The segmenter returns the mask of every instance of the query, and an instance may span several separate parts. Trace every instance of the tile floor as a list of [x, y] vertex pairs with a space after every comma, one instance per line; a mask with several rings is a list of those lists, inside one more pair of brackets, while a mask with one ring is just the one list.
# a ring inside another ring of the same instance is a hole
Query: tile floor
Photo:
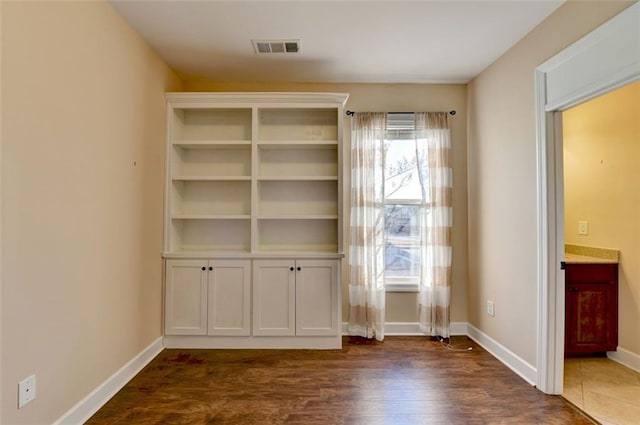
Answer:
[[640, 374], [605, 357], [583, 357], [581, 358], [566, 358], [564, 366], [564, 397], [579, 408], [604, 425], [640, 425]]

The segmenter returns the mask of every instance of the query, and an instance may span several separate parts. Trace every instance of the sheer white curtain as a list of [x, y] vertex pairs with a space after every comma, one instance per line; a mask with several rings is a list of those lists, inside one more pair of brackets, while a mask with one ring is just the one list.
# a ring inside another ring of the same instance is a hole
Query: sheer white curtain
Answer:
[[[384, 203], [385, 167], [385, 140], [387, 136], [387, 115], [383, 113], [355, 113], [352, 119], [351, 146], [351, 197], [350, 248], [349, 254], [350, 268], [349, 297], [350, 308], [348, 328], [348, 334], [383, 340], [384, 336], [385, 304], [385, 211]], [[421, 190], [420, 199], [420, 265], [418, 302], [420, 329], [427, 335], [450, 337], [450, 302], [452, 202], [452, 170], [450, 162], [451, 145], [448, 113], [415, 113], [414, 120], [415, 162], [408, 158], [406, 162], [415, 164]]]
[[452, 249], [451, 244], [452, 214], [452, 198], [453, 174], [450, 161], [451, 145], [448, 114], [443, 112], [440, 113], [415, 113], [416, 154], [423, 194], [423, 206], [421, 214], [422, 238], [421, 272], [419, 296], [419, 322], [421, 331], [428, 335], [450, 337], [450, 298]]
[[352, 118], [351, 147], [351, 208], [349, 261], [350, 265], [349, 300], [350, 305], [348, 329], [348, 334], [381, 340], [384, 338], [385, 304], [384, 271], [384, 156], [383, 148], [386, 128], [386, 113], [355, 113]]

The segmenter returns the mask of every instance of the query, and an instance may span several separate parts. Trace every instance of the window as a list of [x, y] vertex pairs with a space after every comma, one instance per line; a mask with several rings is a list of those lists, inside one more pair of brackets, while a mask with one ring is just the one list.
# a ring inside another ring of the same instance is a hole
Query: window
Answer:
[[384, 157], [385, 251], [385, 284], [388, 291], [396, 292], [403, 291], [417, 291], [421, 272], [423, 231], [424, 227], [421, 223], [425, 218], [421, 214], [428, 214], [428, 208], [423, 208], [426, 201], [426, 173], [418, 167], [418, 141], [415, 137], [414, 114], [389, 114], [387, 118], [387, 126], [383, 152]]

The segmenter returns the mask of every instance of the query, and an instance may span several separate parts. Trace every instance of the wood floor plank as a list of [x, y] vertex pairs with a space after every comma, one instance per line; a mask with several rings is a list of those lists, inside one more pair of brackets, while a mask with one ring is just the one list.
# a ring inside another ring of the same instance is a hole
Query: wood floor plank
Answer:
[[593, 423], [560, 397], [548, 396], [533, 388], [476, 344], [464, 337], [454, 338], [454, 345], [473, 347], [472, 351], [449, 351], [438, 342], [424, 337], [387, 337], [383, 343], [345, 337], [342, 350], [164, 350], [89, 420], [86, 424], [302, 424], [313, 425], [364, 424], [368, 425], [385, 424], [401, 425], [426, 424], [587, 424]]

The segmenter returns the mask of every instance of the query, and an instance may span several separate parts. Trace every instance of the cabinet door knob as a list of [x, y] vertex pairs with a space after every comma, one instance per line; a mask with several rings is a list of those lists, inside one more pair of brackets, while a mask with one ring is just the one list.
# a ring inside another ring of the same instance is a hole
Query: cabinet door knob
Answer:
[[571, 292], [577, 292], [578, 290], [578, 288], [576, 287], [570, 287], [569, 290]]
[[292, 265], [290, 268], [290, 271], [294, 271], [294, 267]]
[[212, 265], [211, 267], [210, 265], [208, 268], [209, 271], [212, 271], [213, 269]]
[[205, 271], [206, 269], [205, 265], [204, 267], [203, 265], [201, 268], [202, 271]]
[[300, 265], [299, 267], [298, 265], [297, 270], [300, 271], [301, 269]]

